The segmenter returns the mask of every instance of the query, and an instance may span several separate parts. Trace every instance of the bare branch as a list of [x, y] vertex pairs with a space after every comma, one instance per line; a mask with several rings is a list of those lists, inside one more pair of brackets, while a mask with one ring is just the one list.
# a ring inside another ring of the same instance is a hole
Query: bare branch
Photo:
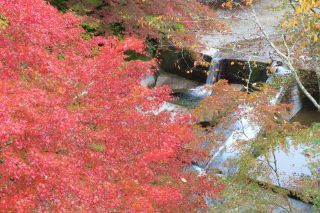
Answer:
[[265, 31], [262, 26], [259, 20], [253, 7], [252, 5], [252, 12], [254, 19], [255, 22], [259, 28], [264, 37], [270, 45], [275, 51], [284, 61], [284, 63], [288, 65], [289, 68], [292, 72], [294, 77], [300, 88], [303, 92], [314, 105], [320, 112], [320, 105], [307, 90], [304, 86], [299, 77], [297, 72], [298, 71], [294, 68], [291, 57], [284, 54], [284, 53], [280, 51], [278, 47], [273, 43], [269, 36]]

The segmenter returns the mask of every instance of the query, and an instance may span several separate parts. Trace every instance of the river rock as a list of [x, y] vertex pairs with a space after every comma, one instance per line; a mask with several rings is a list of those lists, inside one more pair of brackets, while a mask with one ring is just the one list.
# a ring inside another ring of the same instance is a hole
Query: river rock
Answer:
[[199, 83], [173, 74], [165, 72], [161, 72], [158, 77], [157, 79], [156, 86], [161, 86], [166, 85], [170, 86], [171, 89], [176, 90], [186, 90], [195, 87], [199, 85]]
[[156, 76], [153, 74], [146, 74], [143, 79], [142, 79], [140, 83], [141, 85], [146, 87], [153, 88], [156, 84]]

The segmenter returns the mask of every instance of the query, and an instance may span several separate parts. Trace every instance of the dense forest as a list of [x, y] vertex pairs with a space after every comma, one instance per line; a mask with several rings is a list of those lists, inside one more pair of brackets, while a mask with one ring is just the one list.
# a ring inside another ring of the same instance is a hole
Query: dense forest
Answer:
[[0, 212], [318, 212], [320, 208], [320, 1], [316, 0], [135, 0], [0, 0]]

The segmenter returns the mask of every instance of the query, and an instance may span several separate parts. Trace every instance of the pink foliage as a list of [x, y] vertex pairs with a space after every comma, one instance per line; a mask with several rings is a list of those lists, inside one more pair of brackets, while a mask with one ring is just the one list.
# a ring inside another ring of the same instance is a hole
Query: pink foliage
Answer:
[[[124, 51], [129, 49], [144, 53], [143, 41], [130, 37], [124, 41], [108, 38], [97, 37], [89, 41], [83, 40], [80, 35], [83, 31], [79, 25], [81, 20], [70, 13], [62, 14], [42, 0], [0, 0], [0, 13], [10, 21], [8, 27], [0, 29], [0, 160], [0, 209], [4, 211], [50, 211], [59, 209], [61, 211], [100, 211], [111, 210], [116, 211], [127, 210], [131, 211], [165, 209], [173, 206], [187, 208], [186, 202], [192, 193], [182, 188], [189, 185], [180, 181], [181, 169], [190, 159], [187, 154], [183, 154], [185, 145], [193, 140], [193, 135], [187, 118], [172, 123], [167, 112], [156, 115], [139, 111], [136, 107], [141, 107], [145, 110], [156, 109], [162, 101], [171, 99], [167, 88], [150, 89], [140, 86], [139, 82], [144, 74], [152, 72], [156, 62], [124, 61]], [[170, 176], [171, 180], [158, 185], [154, 182], [162, 175]]]

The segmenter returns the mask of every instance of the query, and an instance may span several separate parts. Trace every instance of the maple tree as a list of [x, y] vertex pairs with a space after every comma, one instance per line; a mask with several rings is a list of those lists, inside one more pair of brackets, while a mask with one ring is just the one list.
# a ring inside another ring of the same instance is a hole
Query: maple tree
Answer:
[[167, 0], [159, 1], [153, 0], [143, 1], [139, 0], [129, 1], [124, 0], [120, 1], [108, 0], [47, 0], [52, 4], [64, 12], [70, 10], [85, 17], [89, 17], [90, 22], [97, 26], [95, 29], [100, 33], [113, 34], [121, 37], [125, 35], [134, 35], [144, 39], [154, 39], [158, 41], [161, 47], [168, 45], [168, 40], [170, 45], [195, 49], [203, 47], [198, 38], [199, 34], [213, 33], [212, 31], [223, 32], [229, 29], [223, 24], [215, 19], [216, 14], [214, 9], [206, 5], [218, 5], [223, 7], [230, 8], [239, 5], [247, 6], [252, 4], [252, 0], [195, 0], [189, 1], [179, 0], [173, 1]]
[[89, 16], [95, 18], [100, 27], [99, 28], [107, 34], [113, 34], [123, 36], [127, 36], [134, 35], [143, 39], [155, 39], [162, 45], [168, 45], [168, 40], [171, 45], [192, 48], [200, 47], [196, 33], [201, 33], [225, 30], [225, 26], [214, 19], [216, 12], [199, 1], [195, 0], [189, 1], [180, 0], [174, 1], [167, 0], [161, 1], [152, 0], [144, 1], [139, 0], [127, 1], [95, 0], [96, 1], [85, 0], [81, 1], [77, 0], [50, 0], [51, 3], [64, 11], [70, 10], [83, 16]]
[[232, 9], [232, 8], [240, 5], [249, 6], [247, 5], [252, 5], [253, 1], [254, 0], [203, 0], [204, 3], [211, 5], [217, 5], [221, 7], [226, 8]]
[[150, 89], [140, 86], [139, 82], [145, 73], [152, 73], [155, 66], [155, 61], [125, 60], [125, 51], [132, 50], [145, 55], [145, 46], [142, 40], [131, 37], [125, 39], [94, 37], [88, 40], [81, 38], [84, 31], [80, 26], [82, 19], [70, 13], [62, 13], [42, 0], [0, 0], [0, 120], [0, 210], [7, 211], [92, 211], [157, 211], [194, 210], [205, 206], [203, 195], [215, 197], [222, 186], [211, 176], [198, 177], [194, 173], [182, 172], [182, 166], [188, 166], [194, 153], [190, 148], [194, 138], [189, 114], [178, 114], [173, 122], [168, 112], [152, 113], [158, 108], [160, 103], [171, 99], [169, 89], [165, 87]]

